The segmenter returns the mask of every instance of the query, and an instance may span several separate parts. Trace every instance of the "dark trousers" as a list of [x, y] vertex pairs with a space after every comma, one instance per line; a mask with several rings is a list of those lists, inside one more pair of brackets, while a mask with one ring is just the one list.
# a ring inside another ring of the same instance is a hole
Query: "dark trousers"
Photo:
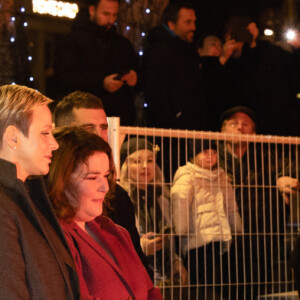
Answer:
[[187, 254], [184, 259], [185, 266], [186, 266], [189, 273], [189, 278], [191, 286], [191, 299], [219, 299], [221, 294], [223, 293], [221, 283], [223, 282], [223, 278], [222, 271], [224, 267], [224, 256], [220, 254], [220, 242], [214, 242], [201, 247], [195, 249], [189, 250]]
[[225, 282], [228, 287], [224, 296], [228, 299], [244, 299], [248, 300], [256, 299], [258, 295], [262, 295], [276, 292], [280, 292], [280, 288], [279, 284], [280, 278], [279, 270], [280, 258], [278, 252], [280, 248], [277, 244], [282, 242], [276, 238], [269, 235], [254, 234], [250, 235], [239, 236], [233, 237], [233, 241], [228, 255], [227, 264], [223, 270], [227, 270], [227, 274], [223, 273]]

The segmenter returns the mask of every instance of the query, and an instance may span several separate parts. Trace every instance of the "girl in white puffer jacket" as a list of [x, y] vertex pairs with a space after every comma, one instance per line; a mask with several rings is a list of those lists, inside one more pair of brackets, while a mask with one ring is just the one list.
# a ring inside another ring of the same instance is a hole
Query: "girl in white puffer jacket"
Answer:
[[185, 166], [180, 167], [175, 174], [171, 195], [173, 210], [173, 223], [176, 234], [180, 236], [179, 243], [184, 258], [185, 264], [189, 272], [190, 284], [211, 284], [220, 282], [221, 269], [225, 262], [222, 259], [223, 254], [228, 251], [232, 237], [232, 233], [237, 234], [242, 233], [242, 224], [235, 198], [233, 189], [228, 177], [224, 170], [217, 167], [217, 148], [214, 142], [206, 140], [198, 140], [192, 145], [193, 163], [188, 162]]

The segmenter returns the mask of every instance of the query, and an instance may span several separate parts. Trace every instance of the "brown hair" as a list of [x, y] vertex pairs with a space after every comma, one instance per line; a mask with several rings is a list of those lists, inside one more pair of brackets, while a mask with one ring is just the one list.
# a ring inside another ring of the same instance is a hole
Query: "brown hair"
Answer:
[[188, 1], [184, 0], [186, 1], [181, 1], [173, 2], [169, 3], [169, 4], [165, 9], [163, 13], [162, 18], [163, 23], [167, 25], [169, 21], [173, 23], [174, 24], [176, 24], [178, 20], [179, 13], [181, 9], [191, 9], [195, 10], [194, 6]]
[[39, 92], [33, 89], [23, 86], [17, 85], [4, 85], [0, 87], [0, 148], [2, 145], [2, 141], [3, 135], [6, 129], [10, 125], [15, 125], [27, 138], [30, 125], [32, 120], [32, 116], [33, 112], [38, 105], [47, 105], [53, 101]]
[[109, 200], [113, 193], [115, 184], [115, 170], [111, 147], [102, 138], [81, 128], [75, 127], [60, 127], [62, 128], [55, 129], [53, 134], [59, 145], [59, 149], [53, 153], [53, 160], [51, 164], [49, 174], [47, 178], [47, 186], [50, 199], [53, 205], [58, 218], [67, 222], [72, 220], [77, 212], [78, 208], [71, 205], [70, 200], [66, 194], [66, 190], [76, 198], [72, 193], [71, 175], [76, 170], [77, 166], [83, 163], [86, 163], [87, 159], [96, 152], [106, 153], [109, 159], [110, 174], [108, 180], [110, 190], [105, 200], [105, 204], [107, 207]]

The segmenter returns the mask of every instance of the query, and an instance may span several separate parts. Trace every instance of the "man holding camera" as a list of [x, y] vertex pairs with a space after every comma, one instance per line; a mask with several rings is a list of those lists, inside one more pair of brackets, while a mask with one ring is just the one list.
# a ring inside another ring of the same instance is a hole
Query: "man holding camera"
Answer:
[[120, 116], [122, 125], [133, 125], [134, 119], [134, 88], [137, 82], [137, 57], [132, 45], [127, 39], [117, 34], [115, 28], [115, 24], [118, 14], [119, 5], [118, 0], [89, 0], [88, 9], [82, 9], [78, 14], [72, 26], [71, 32], [65, 37], [56, 54], [55, 69], [55, 75], [60, 85], [63, 95], [73, 91], [78, 90], [91, 93], [101, 98], [109, 116]]
[[293, 78], [292, 75], [293, 66], [291, 54], [282, 48], [267, 41], [259, 38], [259, 30], [256, 24], [251, 18], [243, 16], [235, 16], [230, 18], [225, 28], [225, 41], [231, 40], [235, 42], [234, 51], [231, 57], [226, 63], [226, 72], [225, 77], [229, 92], [224, 100], [235, 105], [243, 105], [251, 108], [258, 113], [258, 116], [261, 121], [260, 128], [262, 134], [285, 135], [294, 135], [293, 114], [296, 118], [295, 108], [295, 97], [291, 94]]

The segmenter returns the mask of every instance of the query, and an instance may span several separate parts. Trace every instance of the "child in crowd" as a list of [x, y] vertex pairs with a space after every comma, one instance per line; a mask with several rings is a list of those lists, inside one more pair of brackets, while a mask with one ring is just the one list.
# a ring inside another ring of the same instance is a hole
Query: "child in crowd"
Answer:
[[[189, 152], [192, 159], [186, 165], [179, 168], [175, 173], [173, 185], [171, 192], [173, 209], [173, 220], [175, 232], [180, 236], [179, 243], [189, 275], [190, 284], [216, 284], [221, 282], [221, 272], [224, 266], [225, 260], [222, 255], [227, 252], [231, 243], [232, 235], [242, 233], [242, 225], [241, 220], [231, 184], [227, 175], [224, 170], [218, 167], [217, 163], [218, 159], [217, 146], [213, 141], [205, 140], [198, 140], [191, 142]], [[208, 294], [209, 300], [214, 290], [208, 287], [206, 291], [200, 288], [200, 294], [204, 292]]]

